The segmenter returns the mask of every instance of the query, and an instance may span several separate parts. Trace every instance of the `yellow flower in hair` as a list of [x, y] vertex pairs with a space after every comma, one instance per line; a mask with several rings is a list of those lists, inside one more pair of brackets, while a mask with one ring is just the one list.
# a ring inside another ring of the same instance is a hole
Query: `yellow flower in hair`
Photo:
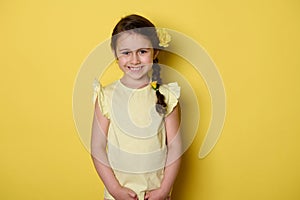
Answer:
[[170, 45], [168, 44], [171, 40], [171, 35], [167, 32], [165, 28], [158, 28], [156, 31], [160, 42], [159, 45], [159, 46], [163, 47], [167, 47]]
[[151, 81], [151, 87], [155, 90], [159, 89], [157, 87], [157, 81], [153, 81], [152, 83]]

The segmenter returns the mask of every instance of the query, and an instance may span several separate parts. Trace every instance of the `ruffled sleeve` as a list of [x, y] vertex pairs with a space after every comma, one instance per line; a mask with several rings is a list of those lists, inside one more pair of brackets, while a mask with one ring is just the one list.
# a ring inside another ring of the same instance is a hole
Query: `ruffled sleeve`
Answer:
[[180, 86], [176, 83], [178, 82], [174, 82], [166, 85], [162, 85], [159, 89], [159, 90], [165, 97], [165, 101], [167, 105], [167, 110], [165, 116], [169, 115], [173, 110], [176, 105], [178, 104], [178, 100], [180, 96]]
[[107, 104], [106, 99], [105, 97], [103, 88], [100, 83], [97, 79], [95, 79], [93, 85], [94, 92], [93, 93], [93, 104], [95, 104], [97, 99], [98, 99], [98, 104], [101, 112], [105, 117], [109, 118], [109, 116]]

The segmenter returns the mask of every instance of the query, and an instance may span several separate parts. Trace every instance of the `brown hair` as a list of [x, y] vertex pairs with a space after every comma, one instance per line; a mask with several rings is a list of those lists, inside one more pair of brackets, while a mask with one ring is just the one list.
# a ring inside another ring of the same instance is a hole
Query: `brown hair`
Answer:
[[[147, 19], [139, 15], [133, 14], [125, 17], [120, 20], [113, 29], [111, 41], [111, 48], [115, 51], [116, 47], [117, 40], [121, 32], [128, 31], [146, 36], [151, 42], [154, 49], [155, 50], [161, 49], [158, 44], [159, 44], [159, 38], [158, 38], [154, 24]], [[165, 97], [160, 92], [158, 88], [162, 83], [162, 81], [160, 77], [160, 71], [161, 67], [158, 63], [158, 59], [157, 58], [153, 60], [153, 64], [152, 69], [153, 70], [152, 77], [152, 81], [157, 81], [156, 97], [157, 95], [156, 109], [159, 114], [164, 114], [166, 113], [167, 105], [165, 102]]]

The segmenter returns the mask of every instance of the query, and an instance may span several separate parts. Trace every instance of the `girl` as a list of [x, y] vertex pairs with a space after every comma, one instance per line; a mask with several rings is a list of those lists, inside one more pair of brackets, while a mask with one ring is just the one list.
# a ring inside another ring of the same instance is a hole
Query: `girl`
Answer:
[[[169, 200], [171, 190], [179, 169], [181, 150], [181, 143], [179, 131], [180, 119], [178, 99], [179, 95], [179, 88], [176, 83], [161, 85], [160, 68], [157, 57], [161, 46], [167, 46], [166, 41], [162, 42], [158, 36], [155, 26], [147, 19], [138, 15], [130, 15], [121, 19], [115, 27], [112, 34], [111, 44], [118, 66], [123, 72], [123, 76], [118, 80], [103, 88], [97, 80], [94, 86], [95, 96], [95, 108], [92, 132], [91, 149], [94, 165], [105, 186], [105, 200]], [[152, 70], [152, 83], [148, 74]]]

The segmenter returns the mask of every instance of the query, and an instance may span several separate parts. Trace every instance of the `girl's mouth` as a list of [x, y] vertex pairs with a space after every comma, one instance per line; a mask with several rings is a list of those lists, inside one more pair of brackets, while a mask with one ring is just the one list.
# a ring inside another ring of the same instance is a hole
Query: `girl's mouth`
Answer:
[[142, 69], [142, 66], [138, 67], [132, 67], [128, 66], [128, 70], [129, 69], [132, 71], [137, 71]]

